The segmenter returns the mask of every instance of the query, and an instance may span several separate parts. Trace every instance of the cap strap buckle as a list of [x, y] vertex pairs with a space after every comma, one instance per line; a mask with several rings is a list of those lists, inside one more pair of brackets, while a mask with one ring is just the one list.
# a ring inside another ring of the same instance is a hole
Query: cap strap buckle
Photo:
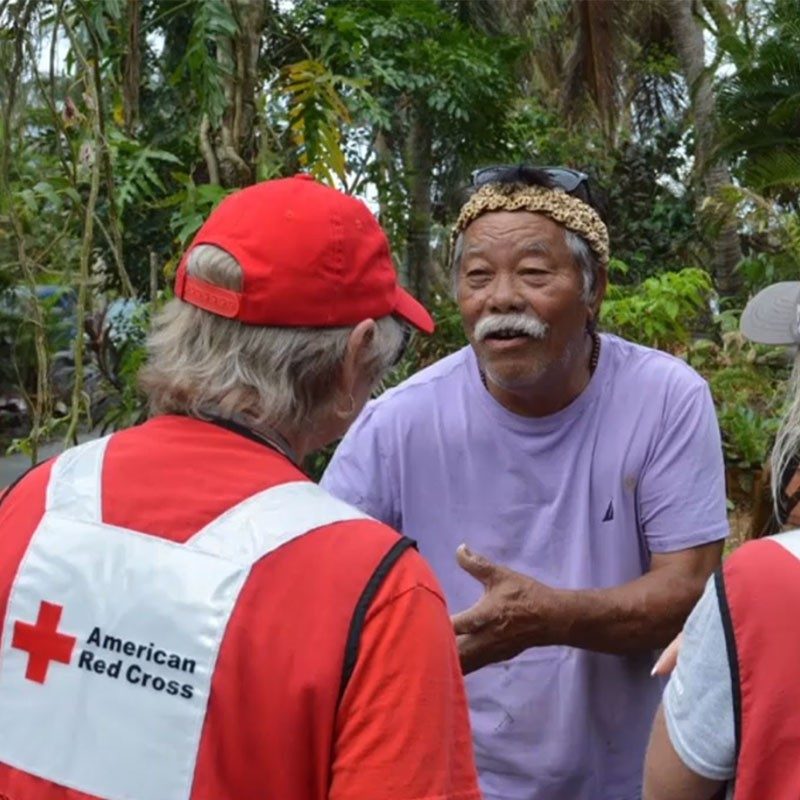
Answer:
[[235, 318], [239, 315], [242, 299], [242, 294], [233, 290], [216, 286], [194, 276], [186, 274], [179, 295], [185, 301], [214, 314], [228, 318]]

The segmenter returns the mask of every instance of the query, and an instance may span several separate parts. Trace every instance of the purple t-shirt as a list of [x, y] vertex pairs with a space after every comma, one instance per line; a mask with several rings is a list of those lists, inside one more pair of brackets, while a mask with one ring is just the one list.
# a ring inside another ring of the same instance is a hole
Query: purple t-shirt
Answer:
[[[457, 566], [454, 553], [461, 542], [489, 558], [553, 586], [574, 589], [612, 587], [639, 577], [648, 570], [650, 554], [679, 550], [725, 538], [728, 531], [722, 454], [718, 427], [707, 383], [680, 359], [604, 334], [598, 366], [586, 390], [566, 408], [542, 419], [514, 415], [493, 399], [481, 382], [474, 353], [469, 346], [427, 368], [368, 405], [338, 449], [323, 479], [324, 488], [414, 538], [441, 581], [453, 613], [467, 608], [480, 598], [482, 586]], [[619, 657], [564, 646], [532, 648], [508, 662], [489, 666], [467, 677], [477, 763], [486, 800], [639, 800], [644, 749], [663, 685], [649, 676], [655, 653]]]

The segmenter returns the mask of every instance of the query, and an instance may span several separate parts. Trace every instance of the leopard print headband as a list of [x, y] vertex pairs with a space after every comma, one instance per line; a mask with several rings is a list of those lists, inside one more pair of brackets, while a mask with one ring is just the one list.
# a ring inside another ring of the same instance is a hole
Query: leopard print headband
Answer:
[[487, 212], [500, 211], [526, 211], [544, 214], [568, 229], [584, 237], [596, 256], [603, 265], [608, 265], [610, 247], [608, 229], [598, 214], [591, 206], [559, 189], [513, 183], [509, 184], [489, 183], [480, 187], [462, 207], [451, 235], [451, 252], [453, 252], [456, 239], [475, 219]]

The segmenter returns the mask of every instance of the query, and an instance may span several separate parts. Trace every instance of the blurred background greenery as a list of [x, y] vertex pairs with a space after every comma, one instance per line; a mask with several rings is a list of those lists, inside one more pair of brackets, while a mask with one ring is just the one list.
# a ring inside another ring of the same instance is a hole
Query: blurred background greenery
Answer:
[[[431, 306], [440, 325], [433, 338], [416, 340], [387, 386], [464, 344], [463, 332], [450, 293], [448, 234], [472, 169], [490, 163], [564, 164], [587, 171], [607, 206], [613, 257], [611, 287], [601, 316], [604, 329], [668, 351], [694, 365], [710, 382], [722, 426], [731, 504], [748, 504], [775, 431], [791, 354], [746, 344], [736, 330], [746, 298], [771, 281], [799, 277], [800, 252], [800, 4], [793, 0], [203, 0], [0, 0], [0, 446], [37, 457], [41, 444], [57, 436], [74, 443], [79, 431], [116, 429], [144, 418], [135, 383], [148, 318], [167, 297], [179, 254], [210, 210], [229, 192], [249, 183], [302, 170], [367, 200], [389, 233], [402, 281]], [[328, 457], [322, 452], [307, 465], [316, 476]]]

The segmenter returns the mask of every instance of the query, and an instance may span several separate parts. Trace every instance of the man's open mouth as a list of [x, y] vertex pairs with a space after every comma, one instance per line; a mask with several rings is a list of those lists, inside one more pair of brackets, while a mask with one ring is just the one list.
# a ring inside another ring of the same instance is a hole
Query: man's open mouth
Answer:
[[485, 340], [511, 340], [519, 338], [526, 339], [531, 338], [529, 335], [518, 330], [507, 329], [495, 331], [489, 334], [485, 337]]

